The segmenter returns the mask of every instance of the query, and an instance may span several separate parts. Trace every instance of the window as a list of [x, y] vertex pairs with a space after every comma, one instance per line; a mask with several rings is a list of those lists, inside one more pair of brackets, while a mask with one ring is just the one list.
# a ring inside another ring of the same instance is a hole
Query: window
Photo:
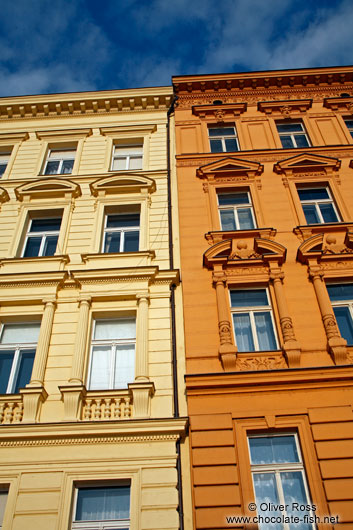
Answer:
[[267, 289], [252, 289], [250, 290], [242, 289], [230, 291], [231, 306], [236, 344], [239, 352], [262, 351], [277, 350], [277, 344], [274, 329], [272, 312]]
[[339, 222], [340, 220], [337, 210], [328, 187], [318, 187], [316, 188], [299, 188], [298, 193], [303, 209], [307, 223], [310, 224], [319, 224]]
[[139, 250], [140, 212], [120, 212], [122, 213], [110, 214], [105, 215], [104, 228], [103, 249], [101, 250], [105, 253], [124, 252], [134, 252]]
[[230, 152], [239, 151], [239, 147], [236, 129], [234, 126], [229, 126], [227, 127], [209, 127], [208, 131], [209, 133], [211, 153]]
[[75, 159], [76, 149], [73, 148], [69, 149], [50, 149], [45, 166], [44, 173], [46, 175], [71, 174], [72, 172]]
[[306, 132], [302, 123], [300, 122], [285, 122], [281, 123], [277, 123], [277, 128], [283, 148], [298, 148], [309, 147], [310, 143]]
[[255, 228], [255, 221], [250, 194], [247, 190], [242, 192], [218, 193], [218, 201], [221, 225], [222, 230], [243, 230]]
[[130, 486], [110, 486], [98, 487], [94, 487], [81, 487], [76, 490], [76, 503], [72, 530], [78, 529], [93, 530], [114, 530], [121, 529], [128, 530], [130, 526]]
[[0, 178], [2, 177], [6, 170], [11, 154], [12, 153], [0, 153]]
[[22, 257], [31, 257], [52, 256], [55, 254], [61, 225], [61, 218], [40, 218], [36, 219], [31, 219], [25, 241], [23, 253]]
[[30, 381], [40, 327], [40, 323], [18, 323], [14, 324], [3, 324], [1, 329], [0, 348], [0, 394], [11, 393], [17, 394], [20, 388], [24, 388]]
[[5, 490], [0, 490], [0, 529], [4, 528], [3, 527], [3, 522], [5, 511], [8, 494], [9, 493]]
[[142, 169], [143, 157], [143, 146], [142, 142], [137, 144], [123, 145], [115, 145], [113, 150], [112, 165], [111, 170], [138, 170]]
[[351, 118], [349, 118], [344, 120], [349, 132], [350, 132], [350, 133], [353, 138], [353, 119]]
[[353, 345], [353, 284], [342, 284], [340, 285], [327, 285], [327, 288], [340, 332], [343, 338], [347, 340], [347, 345]]
[[118, 319], [94, 320], [92, 344], [91, 361], [89, 375], [89, 382], [88, 386], [90, 390], [97, 390], [127, 388], [127, 385], [134, 380], [135, 370], [135, 351], [136, 333], [135, 318], [122, 318]]
[[[310, 505], [310, 500], [297, 434], [286, 434], [266, 436], [249, 436], [250, 461], [258, 515], [264, 517], [300, 516], [302, 520], [300, 524], [290, 525], [286, 523], [259, 523], [259, 529], [264, 530], [271, 528], [275, 530], [291, 530], [295, 528], [302, 530], [311, 530], [317, 527], [304, 518], [313, 516], [312, 512], [295, 510], [295, 503], [302, 505]], [[275, 505], [285, 505], [285, 511], [276, 510]]]

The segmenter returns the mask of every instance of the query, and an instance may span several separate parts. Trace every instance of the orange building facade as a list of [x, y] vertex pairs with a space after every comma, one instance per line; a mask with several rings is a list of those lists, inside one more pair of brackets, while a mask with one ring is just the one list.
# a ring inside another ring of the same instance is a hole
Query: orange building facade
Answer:
[[[173, 77], [174, 89], [178, 97], [175, 113], [176, 151], [187, 374], [186, 381], [190, 428], [194, 523], [196, 529], [245, 528], [278, 529], [353, 528], [353, 193], [353, 67]], [[235, 519], [247, 515], [249, 520]]]

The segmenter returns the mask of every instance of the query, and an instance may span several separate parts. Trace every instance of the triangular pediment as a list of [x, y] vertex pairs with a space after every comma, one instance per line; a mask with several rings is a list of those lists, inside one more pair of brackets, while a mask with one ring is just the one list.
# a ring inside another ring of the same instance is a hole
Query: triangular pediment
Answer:
[[302, 171], [316, 171], [318, 170], [326, 172], [336, 171], [340, 168], [341, 162], [336, 158], [313, 154], [303, 153], [296, 156], [277, 162], [274, 166], [274, 171], [277, 173], [289, 174], [294, 173], [298, 173]]
[[217, 176], [225, 174], [230, 175], [232, 174], [237, 175], [244, 175], [251, 176], [260, 175], [263, 171], [263, 165], [257, 162], [249, 161], [232, 157], [226, 157], [222, 159], [215, 162], [210, 163], [200, 167], [197, 171], [197, 176], [201, 178], [206, 178], [210, 176]]
[[34, 182], [27, 183], [16, 188], [15, 193], [18, 200], [22, 201], [25, 196], [32, 198], [61, 197], [77, 197], [81, 195], [81, 190], [79, 185], [67, 180], [52, 178], [44, 179]]
[[156, 188], [154, 180], [141, 174], [134, 174], [129, 173], [125, 174], [116, 174], [96, 180], [94, 183], [90, 184], [92, 195], [96, 196], [99, 194], [103, 194], [110, 193], [108, 194], [121, 193], [133, 193], [140, 192], [144, 189], [153, 192]]

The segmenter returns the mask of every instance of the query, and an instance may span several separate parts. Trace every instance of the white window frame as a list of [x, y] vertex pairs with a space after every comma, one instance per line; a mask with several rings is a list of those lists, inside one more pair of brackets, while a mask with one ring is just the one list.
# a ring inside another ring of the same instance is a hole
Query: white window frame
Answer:
[[[317, 189], [325, 189], [329, 195], [329, 199], [305, 200], [300, 199], [299, 192], [298, 194], [299, 200], [302, 206], [305, 205], [315, 205], [315, 210], [320, 220], [319, 224], [329, 224], [324, 220], [320, 209], [319, 204], [332, 204], [335, 213], [337, 217], [337, 222], [341, 222], [341, 218], [338, 211], [333, 198], [332, 197], [331, 192], [329, 186], [323, 186], [309, 186], [307, 187], [297, 186], [297, 192], [302, 189], [312, 190]], [[303, 208], [304, 217], [305, 217], [305, 213]]]
[[[120, 240], [119, 253], [123, 253], [127, 251], [124, 250], [125, 242], [125, 232], [138, 231], [139, 233], [139, 247], [137, 251], [139, 251], [140, 246], [141, 228], [141, 211], [136, 209], [136, 211], [119, 212], [119, 211], [115, 212], [105, 213], [104, 218], [104, 222], [103, 237], [101, 253], [105, 253], [104, 248], [105, 250], [106, 237], [108, 233], [115, 232], [120, 232], [121, 236], [120, 235]], [[134, 214], [139, 214], [139, 227], [123, 227], [121, 228], [107, 227], [107, 223], [109, 215], [120, 215], [118, 214], [124, 215], [128, 215], [129, 213]]]
[[[121, 528], [124, 529], [129, 529], [131, 521], [131, 486], [129, 483], [130, 493], [130, 518], [128, 519], [97, 521], [72, 521], [72, 530], [113, 530]], [[79, 490], [91, 486], [88, 484], [82, 485], [82, 484], [75, 487], [74, 496], [73, 510], [73, 514], [72, 519], [75, 517]], [[99, 484], [92, 484], [92, 487], [102, 488], [112, 486], [116, 485], [114, 484], [107, 484], [103, 485]], [[117, 487], [120, 485], [116, 484]]]
[[[222, 223], [221, 215], [221, 211], [228, 210], [233, 211], [236, 228], [236, 230], [245, 230], [240, 227], [238, 216], [238, 210], [245, 209], [250, 209], [251, 213], [252, 220], [254, 225], [253, 229], [255, 229], [257, 226], [252, 203], [250, 191], [246, 190], [242, 191], [230, 191], [226, 192], [218, 191], [217, 194], [217, 199], [218, 205], [219, 215], [221, 230], [223, 230]], [[248, 197], [248, 204], [234, 205], [219, 205], [219, 196], [222, 195], [240, 194], [241, 193], [247, 193]]]
[[[336, 301], [332, 301], [330, 297], [330, 301], [333, 308], [336, 307], [348, 307], [350, 316], [353, 325], [353, 298], [352, 300], [348, 298], [347, 300]], [[326, 287], [331, 286], [337, 285], [339, 286], [343, 286], [346, 284], [344, 283], [331, 283], [331, 282], [326, 284]], [[338, 322], [337, 325], [338, 327]]]
[[[6, 325], [10, 325], [12, 323], [1, 323], [0, 328], [0, 356], [2, 351], [6, 351], [10, 350], [14, 351], [14, 356], [10, 373], [7, 387], [6, 394], [13, 394], [14, 387], [17, 380], [18, 372], [20, 364], [21, 356], [22, 352], [29, 350], [36, 350], [37, 346], [37, 342], [33, 343], [1, 343], [4, 329]], [[30, 322], [21, 322], [21, 324], [38, 324], [40, 325], [38, 321]]]
[[[229, 151], [226, 149], [226, 145], [225, 140], [227, 139], [231, 139], [236, 140], [237, 147], [237, 151], [240, 151], [239, 141], [236, 126], [234, 125], [224, 125], [226, 126], [214, 127], [209, 126], [208, 128], [208, 132], [210, 144], [210, 149], [212, 153], [211, 142], [211, 140], [221, 140], [222, 146], [222, 152], [235, 152], [233, 151]], [[234, 132], [234, 135], [225, 135], [227, 134], [216, 136], [210, 136], [209, 132], [213, 129], [218, 129], [216, 128], [222, 129], [229, 128], [233, 128]]]
[[6, 171], [10, 160], [11, 154], [11, 152], [0, 152], [0, 165], [5, 165], [6, 162], [6, 165], [3, 171], [4, 172], [0, 172], [0, 178], [2, 178]]
[[[46, 238], [49, 236], [53, 236], [57, 235], [58, 236], [56, 251], [58, 246], [59, 236], [62, 224], [62, 217], [60, 217], [61, 221], [60, 230], [51, 231], [35, 232], [31, 232], [32, 222], [39, 219], [51, 220], [52, 219], [59, 219], [59, 217], [34, 217], [30, 219], [30, 220], [23, 247], [22, 254], [21, 252], [21, 257], [24, 257], [28, 239], [31, 237], [41, 237], [42, 239], [39, 250], [37, 257], [43, 257], [43, 251], [45, 247]], [[56, 250], [54, 254], [55, 256]]]
[[[294, 121], [294, 120], [290, 122], [290, 124], [295, 125], [300, 125], [302, 129], [302, 133], [301, 131], [293, 132], [280, 132], [278, 129], [278, 125], [282, 125], [286, 123], [284, 122], [276, 122], [276, 126], [278, 134], [281, 140], [281, 136], [290, 136], [293, 145], [292, 148], [299, 148], [304, 149], [305, 147], [298, 146], [295, 139], [295, 135], [298, 135], [305, 136], [308, 143], [307, 147], [311, 147], [311, 143], [307, 132], [305, 128], [303, 123], [300, 121]], [[284, 148], [285, 149], [286, 148], [282, 146], [282, 148]]]
[[[117, 359], [117, 347], [120, 346], [129, 345], [133, 344], [135, 347], [134, 356], [136, 356], [136, 337], [132, 339], [94, 339], [96, 323], [99, 322], [116, 320], [117, 321], [130, 320], [134, 317], [136, 325], [136, 316], [130, 317], [123, 317], [101, 318], [94, 318], [92, 328], [90, 351], [90, 357], [88, 375], [88, 382], [87, 387], [90, 391], [93, 365], [93, 348], [96, 346], [110, 346], [111, 348], [109, 383], [108, 388], [102, 389], [100, 390], [118, 390], [119, 388], [114, 388], [114, 382], [115, 370]], [[134, 368], [135, 366], [135, 357], [134, 358]]]
[[[269, 294], [268, 288], [260, 287], [255, 287], [251, 289], [242, 288], [242, 289], [233, 287], [229, 289], [229, 296], [232, 319], [233, 333], [235, 340], [235, 344], [237, 344], [236, 335], [234, 325], [233, 314], [242, 313], [247, 313], [249, 314], [252, 337], [254, 342], [255, 352], [264, 351], [260, 349], [256, 329], [254, 314], [258, 312], [266, 312], [270, 313], [272, 327], [274, 335], [277, 350], [279, 348], [278, 343], [277, 331], [276, 328], [273, 315], [273, 311], [271, 301]], [[243, 291], [260, 290], [258, 289], [265, 290], [268, 302], [268, 305], [264, 306], [249, 306], [245, 307], [237, 308], [232, 307], [231, 302], [231, 291]]]
[[[352, 138], [353, 138], [353, 117], [345, 117], [344, 120], [346, 126]], [[352, 125], [348, 125], [348, 122], [352, 122]]]
[[[113, 148], [111, 164], [111, 171], [122, 171], [126, 170], [130, 171], [139, 171], [143, 169], [143, 156], [144, 146], [142, 141], [141, 143], [121, 144], [118, 143], [113, 145]], [[135, 169], [130, 167], [130, 162], [132, 158], [138, 158], [141, 162], [141, 167]], [[125, 168], [119, 169], [114, 169], [114, 164], [115, 160], [125, 160]], [[136, 148], [136, 152], [129, 152], [124, 154], [123, 151], [126, 148]], [[119, 154], [119, 150], [122, 150], [121, 154]]]
[[[49, 149], [44, 167], [43, 174], [49, 177], [56, 175], [63, 175], [61, 174], [67, 175], [72, 174], [75, 161], [77, 154], [77, 148], [72, 148], [66, 147], [68, 148], [62, 147], [64, 148], [53, 148]], [[58, 170], [54, 173], [46, 173], [47, 167], [49, 162], [59, 162]], [[73, 162], [72, 168], [70, 173], [66, 172], [67, 173], [62, 173], [62, 168], [64, 161], [68, 160], [72, 160]], [[55, 152], [65, 152], [65, 151], [69, 153], [73, 153], [73, 157], [66, 157], [62, 155], [55, 156]]]
[[[279, 499], [278, 504], [286, 505], [280, 476], [280, 472], [293, 471], [300, 471], [302, 475], [306, 498], [305, 504], [312, 504], [309, 490], [307, 482], [306, 474], [300, 446], [297, 433], [293, 432], [282, 432], [278, 433], [253, 435], [248, 435], [247, 440], [253, 486], [255, 501], [257, 504], [256, 497], [254, 479], [254, 473], [270, 473], [275, 474], [276, 486]], [[251, 460], [250, 439], [259, 438], [279, 437], [280, 436], [293, 436], [296, 446], [299, 462], [287, 463], [256, 464], [252, 464]], [[311, 516], [314, 515], [312, 511], [308, 512], [298, 512], [298, 516], [307, 514]], [[283, 530], [290, 530], [289, 524], [283, 522]], [[286, 516], [288, 512], [279, 510], [278, 515]], [[312, 523], [311, 526], [313, 530], [316, 530], [316, 525]], [[259, 528], [265, 528], [259, 524]], [[262, 513], [258, 511], [259, 516]]]

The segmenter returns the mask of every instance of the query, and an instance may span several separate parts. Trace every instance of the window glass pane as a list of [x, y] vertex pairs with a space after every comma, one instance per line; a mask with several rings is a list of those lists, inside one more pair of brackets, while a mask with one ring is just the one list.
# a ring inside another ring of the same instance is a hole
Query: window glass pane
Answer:
[[23, 256], [26, 257], [35, 257], [39, 255], [40, 245], [41, 245], [42, 237], [29, 237], [27, 240], [25, 250]]
[[0, 175], [3, 175], [6, 169], [7, 165], [7, 163], [0, 163]]
[[348, 128], [353, 128], [353, 120], [345, 120], [345, 122]]
[[[275, 475], [274, 473], [254, 473], [253, 476], [255, 493], [258, 509], [258, 514], [264, 516], [269, 516], [269, 517], [277, 515], [279, 513], [269, 510], [259, 510], [260, 505], [279, 504], [279, 499], [277, 491]], [[282, 524], [272, 523], [267, 522], [259, 525], [259, 529], [264, 530], [270, 529], [277, 530], [282, 530], [283, 528]]]
[[74, 159], [75, 157], [76, 149], [52, 149], [50, 153], [49, 159], [51, 160], [52, 159], [56, 160], [61, 159], [59, 160], [68, 159]]
[[111, 346], [95, 346], [92, 350], [91, 374], [89, 388], [92, 390], [100, 390], [109, 389], [111, 368], [110, 369], [111, 350]]
[[0, 528], [3, 523], [3, 521], [5, 510], [7, 500], [8, 492], [6, 491], [0, 491]]
[[294, 463], [299, 462], [299, 457], [296, 446], [295, 437], [283, 435], [284, 436], [253, 437], [249, 439], [251, 463], [257, 465], [275, 463]]
[[14, 351], [1, 351], [0, 354], [0, 394], [5, 394], [7, 390], [13, 360], [14, 356]]
[[294, 132], [303, 131], [303, 127], [301, 123], [279, 123], [278, 122], [277, 127], [278, 132], [282, 133], [283, 132]]
[[348, 345], [353, 345], [353, 325], [351, 315], [348, 307], [334, 307], [333, 309], [337, 322], [340, 332], [343, 338], [347, 340]]
[[131, 252], [138, 251], [139, 249], [139, 232], [137, 231], [127, 231], [129, 232], [125, 232], [124, 247], [124, 251], [127, 252]]
[[33, 323], [9, 324], [5, 324], [3, 328], [1, 339], [1, 344], [22, 344], [26, 343], [29, 344], [33, 343], [37, 343], [40, 330], [40, 322], [35, 322]]
[[64, 174], [71, 174], [72, 172], [73, 167], [74, 163], [74, 160], [64, 160], [62, 166], [61, 173]]
[[[294, 472], [281, 472], [280, 474], [283, 491], [285, 502], [288, 506], [287, 513], [294, 516], [298, 515], [298, 511], [292, 510], [293, 503], [297, 503], [300, 505], [308, 504], [308, 499], [305, 490], [302, 472], [298, 471]], [[301, 522], [302, 523], [290, 524], [289, 526], [291, 530], [312, 530], [312, 525]], [[309, 515], [308, 511], [303, 513]]]
[[250, 318], [248, 313], [237, 313], [233, 315], [234, 328], [235, 332], [236, 344], [239, 352], [248, 351], [255, 351], [251, 328], [250, 322]]
[[336, 301], [353, 300], [353, 284], [332, 285], [328, 284], [327, 288], [331, 301]]
[[58, 172], [59, 167], [60, 163], [59, 161], [48, 161], [46, 165], [46, 166], [44, 174], [49, 175], [53, 174], [57, 174]]
[[115, 146], [115, 154], [118, 156], [129, 155], [134, 154], [138, 154], [142, 155], [143, 151], [143, 147], [140, 143], [135, 145], [125, 146]]
[[291, 148], [295, 147], [292, 138], [289, 136], [282, 136], [281, 134], [280, 138], [282, 145], [283, 148]]
[[239, 223], [239, 228], [245, 230], [254, 228], [254, 225], [250, 208], [242, 208], [237, 210]]
[[142, 157], [140, 156], [131, 156], [130, 158], [129, 169], [135, 169], [137, 170], [142, 169]]
[[112, 487], [80, 488], [78, 491], [77, 503], [75, 521], [93, 521], [128, 519], [130, 512], [130, 488], [127, 486]]
[[221, 222], [221, 226], [222, 230], [226, 231], [231, 230], [236, 230], [236, 226], [235, 222], [234, 211], [232, 210], [221, 210], [220, 213]]
[[298, 190], [298, 194], [301, 201], [306, 200], [321, 200], [330, 199], [328, 192], [326, 188], [315, 188], [311, 189], [303, 188], [299, 188]]
[[136, 335], [136, 327], [134, 318], [123, 318], [125, 319], [99, 320], [96, 321], [94, 339], [99, 340], [124, 339], [134, 339]]
[[120, 250], [120, 246], [121, 232], [106, 232], [105, 234], [104, 253], [110, 253], [119, 252]]
[[320, 219], [317, 213], [315, 205], [305, 205], [307, 204], [303, 205], [303, 209], [306, 220], [308, 224], [313, 224], [320, 223]]
[[302, 134], [300, 135], [294, 135], [295, 140], [297, 145], [297, 147], [305, 147], [309, 146], [309, 144], [306, 135]]
[[226, 151], [229, 152], [238, 151], [238, 145], [236, 139], [232, 139], [226, 138], [225, 141]]
[[260, 351], [273, 350], [277, 349], [270, 312], [255, 312], [254, 315], [257, 335], [259, 346]]
[[134, 382], [135, 372], [135, 345], [131, 344], [133, 345], [118, 346], [116, 350], [116, 360], [114, 382], [114, 388], [127, 388], [128, 383]]
[[266, 289], [254, 289], [250, 290], [230, 290], [231, 298], [231, 303], [232, 307], [242, 307], [265, 306], [269, 306], [267, 296]]
[[339, 220], [334, 209], [333, 205], [328, 203], [329, 204], [320, 204], [319, 207], [325, 223], [336, 222], [340, 221]]
[[44, 246], [42, 255], [45, 256], [52, 256], [55, 254], [57, 245], [58, 237], [59, 236], [48, 236], [46, 238]]
[[222, 127], [218, 128], [209, 128], [209, 136], [235, 136], [235, 131], [234, 127]]
[[123, 214], [107, 215], [107, 228], [120, 228], [139, 227], [139, 217], [140, 219], [139, 213], [133, 213], [129, 214]]
[[41, 219], [36, 219], [32, 220], [30, 227], [30, 232], [39, 232], [58, 231], [60, 230], [61, 222], [61, 218], [54, 218], [50, 219], [45, 218]]
[[244, 192], [245, 193], [234, 193], [218, 194], [218, 199], [219, 205], [235, 205], [250, 204], [249, 200], [248, 193]]
[[18, 393], [20, 388], [24, 388], [30, 381], [35, 354], [35, 350], [31, 350], [29, 351], [21, 352], [19, 367], [15, 383], [14, 393]]
[[214, 153], [223, 152], [223, 148], [222, 141], [220, 140], [210, 140], [211, 152]]
[[127, 161], [126, 157], [121, 157], [123, 158], [114, 158], [112, 166], [112, 170], [123, 170], [127, 169]]

